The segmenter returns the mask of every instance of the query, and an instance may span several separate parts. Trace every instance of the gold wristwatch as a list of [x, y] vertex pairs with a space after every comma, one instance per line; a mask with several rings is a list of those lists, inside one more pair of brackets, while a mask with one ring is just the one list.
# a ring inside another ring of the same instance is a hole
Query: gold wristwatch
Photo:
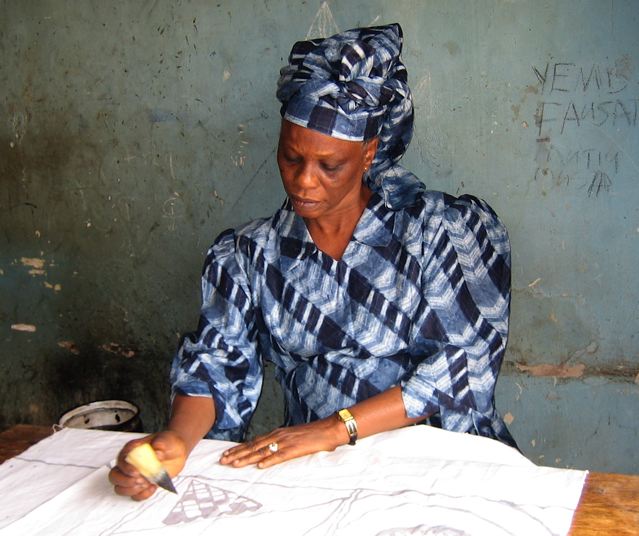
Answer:
[[342, 409], [337, 412], [338, 418], [343, 422], [346, 427], [347, 431], [349, 435], [349, 445], [355, 445], [358, 435], [357, 424], [353, 416], [348, 409]]

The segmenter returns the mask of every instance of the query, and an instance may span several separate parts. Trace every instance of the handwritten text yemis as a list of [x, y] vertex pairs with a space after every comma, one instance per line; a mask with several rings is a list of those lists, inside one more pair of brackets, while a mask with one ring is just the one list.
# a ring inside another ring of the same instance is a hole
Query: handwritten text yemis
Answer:
[[538, 103], [535, 119], [540, 139], [552, 135], [564, 134], [569, 129], [590, 125], [601, 128], [612, 127], [636, 127], [639, 114], [639, 98], [633, 91], [633, 82], [630, 78], [629, 60], [617, 61], [613, 67], [596, 64], [580, 65], [573, 63], [546, 63], [543, 67], [533, 66], [533, 71], [539, 82], [544, 100]]

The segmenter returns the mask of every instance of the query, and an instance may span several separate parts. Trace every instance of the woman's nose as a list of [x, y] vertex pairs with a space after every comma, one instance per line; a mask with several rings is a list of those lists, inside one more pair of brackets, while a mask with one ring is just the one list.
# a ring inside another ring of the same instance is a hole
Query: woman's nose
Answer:
[[305, 162], [305, 163], [300, 164], [295, 177], [295, 181], [298, 187], [306, 189], [311, 189], [315, 186], [317, 181], [315, 172], [313, 168], [309, 163]]

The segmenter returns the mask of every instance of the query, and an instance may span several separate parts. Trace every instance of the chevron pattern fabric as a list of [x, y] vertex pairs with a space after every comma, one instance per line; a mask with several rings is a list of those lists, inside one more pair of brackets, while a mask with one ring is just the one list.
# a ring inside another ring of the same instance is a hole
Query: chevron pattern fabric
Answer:
[[286, 409], [285, 425], [314, 421], [400, 384], [408, 417], [429, 416], [429, 423], [449, 430], [479, 434], [515, 444], [494, 407], [494, 389], [507, 341], [510, 292], [510, 249], [506, 230], [488, 204], [471, 196], [453, 197], [439, 192], [425, 191], [410, 206], [392, 211], [377, 193], [372, 196], [341, 259], [336, 261], [316, 248], [303, 221], [287, 203], [272, 218], [257, 220], [237, 230], [222, 233], [208, 252], [202, 279], [203, 302], [198, 330], [184, 337], [173, 362], [171, 376], [174, 393], [214, 397], [218, 418], [208, 437], [241, 441], [256, 405], [262, 386], [263, 359], [273, 362], [284, 393]]

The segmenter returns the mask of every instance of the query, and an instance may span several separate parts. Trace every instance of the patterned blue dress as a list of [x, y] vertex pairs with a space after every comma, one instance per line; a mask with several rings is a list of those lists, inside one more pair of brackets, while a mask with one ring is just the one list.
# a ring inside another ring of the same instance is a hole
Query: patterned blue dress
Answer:
[[373, 194], [341, 259], [336, 261], [316, 248], [303, 221], [287, 203], [269, 219], [256, 220], [239, 229], [222, 232], [208, 252], [202, 276], [202, 306], [198, 330], [184, 337], [173, 362], [171, 374], [173, 394], [213, 397], [218, 419], [207, 437], [241, 442], [258, 400], [262, 384], [264, 359], [272, 362], [284, 393], [286, 414], [284, 426], [318, 420], [399, 384], [408, 417], [431, 415], [429, 422], [448, 430], [474, 433], [515, 444], [494, 407], [494, 389], [507, 341], [510, 294], [510, 249], [506, 230], [488, 204], [471, 196], [454, 197], [440, 192], [421, 191], [413, 203], [398, 210], [389, 209], [378, 194]]

